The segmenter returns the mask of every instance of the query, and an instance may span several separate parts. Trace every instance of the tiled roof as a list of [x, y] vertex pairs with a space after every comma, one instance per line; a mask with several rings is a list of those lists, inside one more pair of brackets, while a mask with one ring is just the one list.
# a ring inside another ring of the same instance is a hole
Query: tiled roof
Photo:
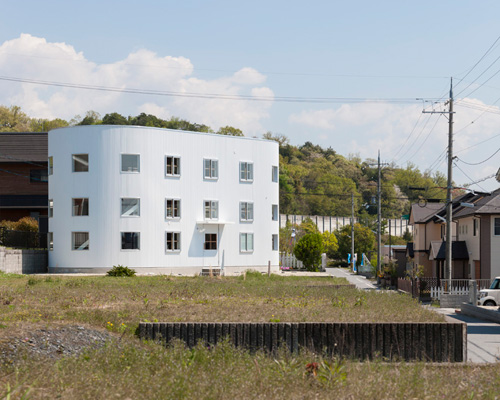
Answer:
[[36, 133], [22, 133], [0, 132], [0, 162], [20, 162], [24, 161], [37, 162], [47, 162], [48, 158], [48, 136], [46, 132]]
[[[431, 241], [430, 246], [429, 256], [429, 260], [442, 260], [446, 259], [446, 241]], [[469, 260], [469, 255], [465, 241], [452, 241], [452, 260]]]
[[437, 213], [441, 209], [445, 206], [441, 203], [426, 203], [423, 207], [418, 204], [412, 204], [411, 211], [412, 216], [413, 214], [413, 219], [415, 223], [424, 223], [433, 215]]

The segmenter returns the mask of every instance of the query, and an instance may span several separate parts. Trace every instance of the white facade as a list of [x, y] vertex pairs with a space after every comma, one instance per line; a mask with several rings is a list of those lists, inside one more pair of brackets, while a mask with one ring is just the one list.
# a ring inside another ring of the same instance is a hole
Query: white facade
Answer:
[[279, 199], [279, 186], [277, 179], [279, 160], [277, 143], [273, 141], [145, 127], [96, 125], [57, 129], [49, 132], [49, 203], [53, 207], [49, 225], [52, 241], [49, 259], [49, 272], [101, 272], [119, 264], [144, 272], [183, 274], [197, 274], [204, 268], [222, 268], [227, 275], [247, 269], [267, 270], [269, 261], [273, 271], [279, 268], [278, 234], [279, 223], [276, 211]]

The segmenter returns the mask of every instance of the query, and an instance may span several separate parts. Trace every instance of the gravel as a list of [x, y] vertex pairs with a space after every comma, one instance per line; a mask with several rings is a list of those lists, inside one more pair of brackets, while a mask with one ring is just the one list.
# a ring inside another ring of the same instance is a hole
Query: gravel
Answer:
[[6, 328], [2, 329], [0, 340], [0, 362], [6, 364], [12, 364], [24, 356], [40, 358], [58, 359], [63, 357], [72, 356], [78, 356], [87, 349], [94, 349], [103, 347], [107, 343], [116, 337], [105, 331], [96, 330], [91, 328], [77, 325], [66, 325], [68, 326], [47, 327], [41, 328], [16, 330], [9, 332], [5, 332]]

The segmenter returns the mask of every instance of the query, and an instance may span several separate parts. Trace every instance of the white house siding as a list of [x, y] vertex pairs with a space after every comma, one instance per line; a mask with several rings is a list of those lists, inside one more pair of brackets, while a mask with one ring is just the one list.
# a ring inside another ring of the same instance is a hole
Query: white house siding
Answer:
[[473, 222], [475, 217], [471, 217], [463, 218], [458, 221], [457, 229], [458, 231], [458, 240], [466, 242], [468, 253], [469, 251], [469, 267], [470, 277], [474, 273], [475, 275], [475, 262], [480, 260], [480, 243], [479, 245], [480, 232], [479, 219], [477, 219], [477, 229], [476, 236], [474, 236], [474, 229]]
[[[53, 157], [53, 175], [49, 175], [49, 199], [53, 199], [54, 209], [53, 217], [49, 219], [49, 231], [53, 233], [53, 250], [49, 252], [49, 271], [104, 271], [117, 264], [128, 266], [142, 272], [192, 274], [200, 272], [203, 267], [223, 267], [228, 274], [249, 268], [266, 270], [269, 260], [274, 270], [279, 267], [279, 252], [272, 249], [272, 234], [279, 234], [279, 221], [272, 221], [272, 205], [279, 202], [278, 183], [272, 181], [272, 166], [279, 166], [278, 144], [273, 141], [153, 128], [122, 126], [82, 126], [49, 131], [49, 156]], [[204, 200], [217, 200], [219, 204], [219, 217], [217, 223], [207, 225], [198, 223], [204, 220]], [[140, 217], [121, 217], [121, 198], [140, 198]], [[121, 173], [121, 155], [123, 154], [140, 154], [140, 173]], [[121, 232], [140, 232], [140, 250], [121, 250]], [[181, 199], [181, 219], [165, 219], [165, 198]], [[165, 156], [180, 156], [180, 177], [165, 177]], [[71, 232], [89, 232], [89, 250], [72, 250]], [[181, 250], [177, 252], [166, 252], [165, 237], [167, 231], [181, 232]], [[213, 182], [203, 178], [204, 159], [218, 159], [218, 179]], [[89, 154], [89, 172], [72, 172], [72, 154]], [[89, 198], [89, 216], [72, 216], [72, 198]], [[254, 222], [239, 222], [239, 205], [241, 201], [254, 202]], [[253, 183], [240, 182], [238, 165], [241, 161], [253, 162]], [[240, 253], [240, 234], [254, 233], [254, 252]], [[204, 234], [211, 232], [218, 233], [218, 250], [203, 250]]]

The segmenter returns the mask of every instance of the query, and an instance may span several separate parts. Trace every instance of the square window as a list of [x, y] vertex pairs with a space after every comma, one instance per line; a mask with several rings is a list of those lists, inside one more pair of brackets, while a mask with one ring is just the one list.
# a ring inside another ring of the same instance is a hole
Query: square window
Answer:
[[494, 218], [494, 234], [495, 236], [499, 236], [500, 234], [500, 218]]
[[140, 248], [140, 232], [121, 232], [121, 249], [124, 250], [139, 250]]
[[72, 232], [72, 249], [75, 250], [89, 250], [89, 232]]
[[174, 218], [180, 218], [180, 200], [176, 199], [166, 199], [166, 214], [165, 214], [167, 219]]
[[53, 234], [52, 232], [48, 232], [47, 235], [47, 247], [49, 251], [52, 251], [53, 249]]
[[207, 233], [205, 234], [205, 238], [204, 249], [207, 250], [217, 250], [217, 234], [215, 233]]
[[204, 159], [204, 178], [207, 179], [217, 179], [218, 177], [218, 160], [208, 159]]
[[253, 233], [240, 233], [240, 251], [243, 252], [251, 252], [254, 250], [253, 246], [254, 240]]
[[205, 219], [218, 219], [218, 201], [204, 201], [204, 209]]
[[122, 198], [121, 201], [121, 216], [124, 217], [139, 217], [140, 215], [140, 199], [138, 198]]
[[87, 198], [73, 198], [72, 201], [72, 215], [75, 216], [88, 216], [89, 214], [89, 199]]
[[253, 203], [247, 202], [241, 202], [240, 205], [240, 220], [243, 221], [253, 221]]
[[53, 173], [53, 158], [51, 155], [48, 159], [48, 175], [52, 175]]
[[167, 156], [166, 159], [166, 171], [165, 169], [166, 176], [180, 176], [180, 159], [179, 157]]
[[72, 157], [72, 164], [73, 172], [88, 172], [89, 169], [88, 154], [73, 154]]
[[139, 173], [140, 171], [140, 155], [136, 154], [122, 154], [121, 157], [121, 171], [124, 172], [135, 173]]
[[47, 183], [48, 181], [48, 170], [44, 169], [31, 169], [30, 172], [30, 183]]
[[278, 167], [276, 166], [272, 166], [272, 182], [278, 182], [279, 178], [278, 171]]
[[244, 181], [249, 182], [253, 181], [253, 164], [248, 162], [240, 162], [240, 181]]
[[51, 218], [53, 217], [53, 199], [49, 199], [48, 205], [49, 205], [48, 213], [48, 217]]
[[278, 251], [279, 249], [279, 238], [277, 234], [273, 234], [272, 237], [272, 250], [274, 251]]
[[166, 232], [166, 250], [167, 252], [176, 251], [180, 251], [180, 232]]
[[278, 221], [279, 216], [278, 211], [278, 205], [273, 204], [272, 207], [272, 220], [274, 221]]

